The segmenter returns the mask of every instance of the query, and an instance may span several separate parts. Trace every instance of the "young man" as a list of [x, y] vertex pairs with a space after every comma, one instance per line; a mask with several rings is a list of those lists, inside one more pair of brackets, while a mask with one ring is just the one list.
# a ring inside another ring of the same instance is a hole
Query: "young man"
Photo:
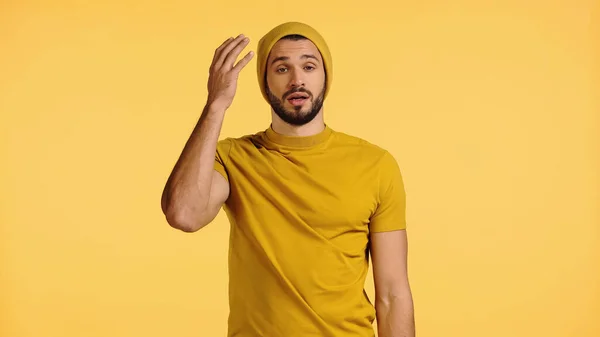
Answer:
[[[377, 319], [379, 337], [411, 337], [415, 335], [412, 297], [407, 274], [407, 247], [404, 185], [398, 165], [389, 152], [364, 140], [334, 130], [324, 123], [323, 104], [331, 86], [333, 71], [331, 54], [322, 36], [310, 26], [297, 22], [288, 22], [275, 27], [259, 41], [257, 53], [257, 76], [263, 96], [271, 106], [272, 124], [264, 131], [241, 137], [218, 140], [225, 113], [235, 96], [238, 75], [255, 54], [249, 51], [238, 63], [234, 62], [250, 41], [242, 35], [227, 40], [216, 49], [210, 70], [207, 104], [167, 182], [162, 198], [162, 209], [171, 227], [187, 232], [194, 232], [209, 224], [223, 207], [231, 224], [229, 264], [230, 278], [228, 336], [251, 337], [374, 336], [373, 321]], [[370, 303], [363, 288], [368, 269], [369, 253], [372, 258], [375, 289], [375, 304]]]

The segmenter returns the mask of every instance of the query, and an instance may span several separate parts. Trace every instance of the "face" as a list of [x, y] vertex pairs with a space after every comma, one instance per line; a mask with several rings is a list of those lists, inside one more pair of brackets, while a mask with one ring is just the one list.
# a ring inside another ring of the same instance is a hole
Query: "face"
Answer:
[[284, 121], [293, 125], [303, 125], [313, 120], [322, 109], [325, 87], [325, 71], [322, 58], [318, 49], [311, 41], [306, 39], [294, 41], [294, 40], [279, 40], [273, 47], [267, 61], [266, 74], [266, 91], [269, 97], [270, 104], [275, 113]]

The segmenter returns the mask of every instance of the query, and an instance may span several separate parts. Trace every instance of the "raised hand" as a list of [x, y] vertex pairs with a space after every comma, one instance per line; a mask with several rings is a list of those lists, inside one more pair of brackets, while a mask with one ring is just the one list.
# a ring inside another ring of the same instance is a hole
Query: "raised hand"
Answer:
[[210, 69], [208, 84], [208, 97], [207, 104], [214, 107], [225, 110], [230, 106], [234, 98], [237, 87], [237, 82], [240, 71], [247, 65], [254, 55], [252, 51], [248, 52], [241, 60], [234, 64], [241, 52], [249, 44], [249, 39], [242, 34], [237, 37], [228, 39], [216, 49]]

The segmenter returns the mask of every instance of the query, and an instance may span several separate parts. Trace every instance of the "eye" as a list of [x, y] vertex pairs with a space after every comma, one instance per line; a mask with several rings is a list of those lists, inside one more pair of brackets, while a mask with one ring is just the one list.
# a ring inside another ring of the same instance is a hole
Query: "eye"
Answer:
[[282, 73], [286, 71], [287, 69], [284, 67], [280, 67], [275, 70], [279, 73]]
[[309, 65], [305, 67], [305, 69], [311, 71], [309, 70], [313, 70], [316, 68], [310, 65]]

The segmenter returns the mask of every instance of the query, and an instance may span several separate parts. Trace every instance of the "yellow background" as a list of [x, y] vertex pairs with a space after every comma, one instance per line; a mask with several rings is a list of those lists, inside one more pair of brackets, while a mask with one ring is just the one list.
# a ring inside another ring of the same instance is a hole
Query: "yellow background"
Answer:
[[[253, 50], [260, 37], [275, 25], [288, 20], [306, 21], [322, 32], [332, 48], [335, 70], [331, 96], [326, 102], [326, 122], [337, 130], [363, 137], [390, 150], [401, 164], [407, 189], [411, 276], [419, 337], [600, 337], [599, 123], [600, 33], [598, 1], [402, 1], [334, 2], [230, 1], [209, 3], [202, 1], [62, 1], [53, 2], [3, 1], [0, 8], [1, 207], [0, 212], [0, 335], [8, 337], [42, 337], [225, 336], [227, 313], [227, 221], [222, 212], [211, 226], [190, 235], [169, 228], [160, 211], [160, 195], [167, 177], [204, 105], [208, 69], [214, 49], [229, 35], [248, 34]], [[237, 136], [265, 129], [270, 121], [269, 109], [258, 91], [254, 59], [241, 74], [238, 94], [226, 117], [221, 137]], [[373, 296], [371, 279], [365, 287]]]

